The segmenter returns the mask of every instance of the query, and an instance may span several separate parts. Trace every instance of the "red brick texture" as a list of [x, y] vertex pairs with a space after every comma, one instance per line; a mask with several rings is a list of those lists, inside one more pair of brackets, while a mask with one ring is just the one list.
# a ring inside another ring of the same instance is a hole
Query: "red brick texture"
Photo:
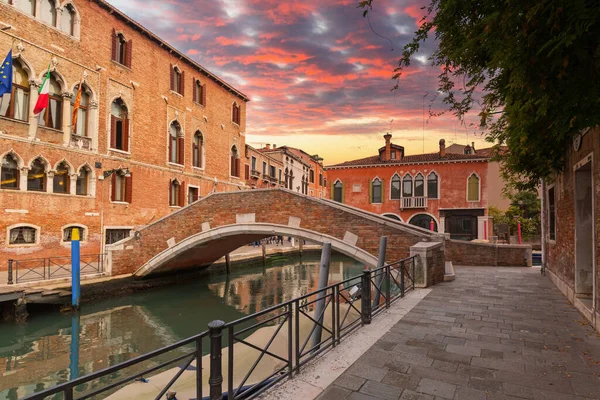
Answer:
[[[567, 152], [563, 171], [557, 175], [555, 179], [546, 181], [546, 190], [544, 194], [545, 207], [543, 211], [545, 223], [546, 267], [573, 292], [575, 292], [576, 241], [575, 210], [575, 175], [574, 166], [592, 156], [592, 195], [594, 207], [595, 219], [593, 223], [594, 235], [596, 282], [596, 310], [600, 310], [600, 269], [598, 263], [598, 256], [600, 252], [600, 215], [598, 206], [600, 202], [600, 165], [598, 161], [600, 154], [600, 131], [597, 127], [582, 135], [581, 147], [577, 152], [570, 146]], [[548, 188], [553, 186], [555, 193], [556, 227], [555, 240], [550, 240], [548, 220]]]
[[[230, 155], [232, 146], [237, 146], [239, 157], [244, 158], [246, 111], [245, 97], [230, 86], [172, 52], [118, 12], [111, 12], [101, 1], [73, 0], [81, 21], [80, 38], [73, 38], [4, 2], [0, 2], [0, 21], [17, 28], [0, 33], [0, 49], [9, 49], [14, 38], [13, 55], [24, 62], [31, 71], [29, 78], [38, 84], [50, 61], [54, 58], [63, 93], [71, 93], [86, 72], [85, 85], [92, 93], [89, 115], [88, 135], [97, 145], [89, 151], [64, 141], [69, 135], [70, 116], [63, 123], [63, 131], [37, 127], [34, 117], [25, 122], [0, 117], [0, 158], [12, 149], [26, 169], [39, 154], [48, 161], [50, 171], [63, 159], [73, 167], [75, 175], [81, 166], [87, 163], [95, 173], [95, 191], [86, 196], [28, 192], [24, 187], [17, 191], [0, 189], [0, 269], [7, 269], [7, 259], [36, 258], [69, 254], [69, 246], [61, 243], [61, 227], [76, 223], [88, 226], [88, 240], [81, 245], [83, 254], [99, 253], [103, 227], [112, 226], [142, 227], [178, 209], [169, 205], [169, 183], [173, 178], [184, 184], [187, 204], [187, 187], [198, 186], [200, 197], [215, 191], [238, 190], [245, 187], [242, 162], [241, 178], [231, 176]], [[129, 119], [129, 153], [109, 149], [111, 102], [120, 97], [126, 102]], [[117, 168], [130, 168], [133, 182], [132, 200], [130, 204], [110, 202], [110, 178], [102, 183], [98, 179], [102, 172]], [[7, 229], [11, 224], [34, 224], [40, 227], [40, 241], [38, 245], [22, 246], [8, 246]], [[131, 67], [126, 67], [112, 60], [112, 42], [113, 28], [133, 44]], [[182, 165], [169, 163], [168, 152], [169, 124], [176, 119], [180, 123], [183, 145]], [[198, 169], [192, 165], [192, 142], [196, 130], [203, 134], [203, 167]], [[170, 90], [170, 65], [177, 65], [185, 74], [183, 96]], [[194, 79], [199, 79], [206, 90], [206, 105], [197, 104], [192, 97]], [[232, 123], [232, 106], [235, 101], [240, 107], [240, 124]], [[15, 45], [21, 42], [25, 48], [21, 54]], [[64, 97], [64, 106], [69, 107], [70, 98]], [[31, 91], [33, 98], [37, 86], [32, 84]]]
[[453, 265], [478, 266], [519, 266], [524, 267], [531, 266], [531, 246], [525, 245], [498, 245], [483, 243], [476, 243], [453, 240], [446, 240], [445, 256], [447, 261], [452, 261]]

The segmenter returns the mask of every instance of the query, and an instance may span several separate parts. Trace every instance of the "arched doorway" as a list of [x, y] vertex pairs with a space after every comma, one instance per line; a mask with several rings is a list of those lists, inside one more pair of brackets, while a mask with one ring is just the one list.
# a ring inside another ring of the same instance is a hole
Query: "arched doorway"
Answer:
[[431, 221], [433, 221], [434, 227], [434, 231], [436, 232], [438, 231], [438, 227], [437, 222], [432, 216], [425, 214], [417, 214], [409, 220], [409, 224], [411, 224], [425, 229], [430, 230]]
[[381, 214], [385, 217], [398, 221], [403, 222], [401, 218], [398, 215], [389, 213], [384, 213], [386, 214]]

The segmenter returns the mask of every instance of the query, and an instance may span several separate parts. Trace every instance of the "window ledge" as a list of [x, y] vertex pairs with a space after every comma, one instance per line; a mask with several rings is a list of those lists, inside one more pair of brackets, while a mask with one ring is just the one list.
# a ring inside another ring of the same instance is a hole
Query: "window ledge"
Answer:
[[170, 89], [170, 93], [182, 98], [184, 97], [183, 94], [180, 93], [176, 91]]
[[180, 206], [176, 206], [170, 205], [169, 207], [173, 209], [180, 209], [184, 207]]
[[480, 200], [467, 200], [467, 202], [472, 204], [479, 203], [480, 203]]
[[184, 164], [174, 163], [176, 162], [170, 162], [169, 160], [168, 165], [172, 167], [184, 168]]
[[58, 133], [62, 134], [65, 133], [61, 130], [54, 128], [43, 126], [39, 126], [38, 124], [38, 129], [41, 129], [49, 131], [54, 133]]
[[123, 154], [127, 155], [131, 155], [131, 152], [129, 151], [121, 150], [113, 148], [109, 148], [109, 151]]
[[131, 67], [125, 66], [127, 65], [122, 64], [118, 61], [111, 59], [111, 63], [124, 69], [130, 72], [132, 71]]
[[193, 168], [192, 166], [193, 170], [202, 171], [200, 172], [205, 172], [205, 168], [201, 167], [199, 167], [193, 166]]
[[207, 106], [205, 104], [199, 103], [195, 101], [193, 101], [193, 105], [194, 104], [198, 106], [205, 107]]
[[[5, 120], [7, 121], [20, 123], [25, 125], [29, 125], [29, 122], [27, 121], [11, 118], [10, 117], [0, 116], [0, 120]], [[6, 134], [8, 133], [6, 131], [2, 131]]]
[[121, 205], [129, 205], [130, 203], [123, 201], [112, 201], [111, 199], [110, 203], [112, 204]]
[[11, 248], [21, 248], [25, 247], [28, 248], [35, 247], [40, 245], [39, 242], [35, 242], [37, 243], [25, 244], [10, 244], [6, 245], [6, 247]]

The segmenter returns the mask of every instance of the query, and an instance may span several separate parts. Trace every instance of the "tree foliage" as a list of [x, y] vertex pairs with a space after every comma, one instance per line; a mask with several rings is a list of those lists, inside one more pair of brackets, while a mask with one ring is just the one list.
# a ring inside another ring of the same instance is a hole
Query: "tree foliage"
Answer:
[[[441, 70], [438, 83], [448, 109], [463, 121], [466, 113], [477, 110], [488, 141], [500, 146], [507, 145], [510, 151], [502, 154], [505, 170], [517, 187], [537, 184], [538, 180], [562, 169], [566, 150], [571, 138], [582, 129], [600, 124], [600, 0], [430, 0], [429, 5], [423, 9], [424, 17], [412, 40], [405, 45], [393, 78], [399, 78], [411, 63], [411, 59], [429, 37], [435, 38], [438, 48], [430, 58], [432, 64]], [[366, 0], [359, 3], [365, 16], [373, 6], [374, 0]]]

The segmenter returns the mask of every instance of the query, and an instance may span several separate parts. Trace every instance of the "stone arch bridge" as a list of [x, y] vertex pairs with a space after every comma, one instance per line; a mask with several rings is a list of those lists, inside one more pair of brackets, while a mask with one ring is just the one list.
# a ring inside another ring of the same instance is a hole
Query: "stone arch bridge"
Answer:
[[372, 267], [376, 265], [380, 236], [388, 236], [387, 258], [389, 262], [410, 256], [410, 247], [419, 242], [443, 242], [443, 237], [432, 232], [336, 202], [310, 197], [284, 189], [271, 189], [215, 193], [162, 218], [135, 232], [133, 236], [107, 247], [109, 272], [113, 275], [132, 273], [137, 277], [210, 265], [223, 256], [239, 247], [262, 238], [277, 235], [298, 237], [315, 243], [332, 242], [332, 248]]

